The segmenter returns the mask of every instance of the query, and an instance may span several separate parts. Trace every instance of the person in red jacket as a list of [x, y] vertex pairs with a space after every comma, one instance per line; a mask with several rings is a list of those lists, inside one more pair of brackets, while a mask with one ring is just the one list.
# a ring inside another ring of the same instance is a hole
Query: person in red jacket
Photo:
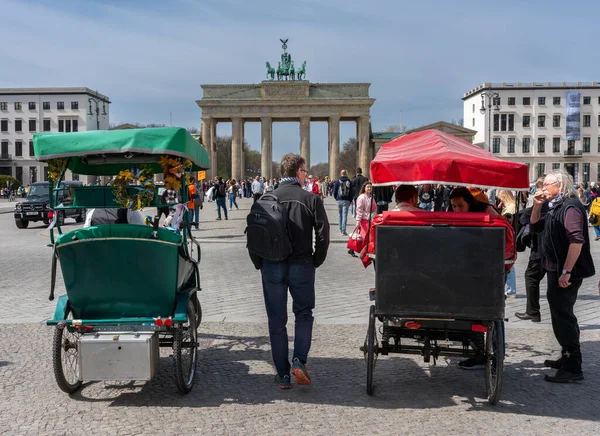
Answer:
[[315, 177], [312, 184], [311, 192], [316, 195], [319, 195], [319, 177]]

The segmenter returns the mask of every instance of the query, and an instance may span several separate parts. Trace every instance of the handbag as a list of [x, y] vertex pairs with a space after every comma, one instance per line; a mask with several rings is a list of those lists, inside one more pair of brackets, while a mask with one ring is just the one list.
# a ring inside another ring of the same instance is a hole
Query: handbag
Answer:
[[596, 225], [598, 223], [598, 219], [596, 215], [590, 215], [588, 219], [589, 223], [593, 225]]
[[202, 198], [198, 195], [196, 195], [193, 199], [194, 203], [194, 207], [200, 207], [201, 210], [203, 207], [203, 203]]
[[355, 252], [360, 253], [363, 249], [365, 245], [365, 243], [364, 239], [360, 233], [360, 232], [355, 229], [351, 234], [348, 241], [347, 246], [347, 248], [352, 250]]

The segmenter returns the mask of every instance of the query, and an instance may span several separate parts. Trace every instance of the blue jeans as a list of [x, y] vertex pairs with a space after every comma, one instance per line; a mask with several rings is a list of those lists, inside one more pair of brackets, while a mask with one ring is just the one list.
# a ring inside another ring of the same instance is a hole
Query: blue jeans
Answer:
[[[198, 223], [199, 223], [200, 215], [199, 217], [200, 211], [200, 207], [198, 206], [194, 206], [193, 210], [192, 219], [193, 222]], [[196, 223], [195, 227], [197, 229], [198, 229], [198, 225]]]
[[295, 317], [295, 329], [293, 359], [298, 358], [301, 362], [306, 363], [312, 340], [313, 318], [312, 311], [315, 305], [315, 269], [312, 263], [302, 264], [274, 263], [263, 259], [261, 271], [264, 297], [267, 315], [273, 362], [280, 377], [290, 374], [288, 335], [286, 326], [288, 318], [287, 313], [287, 298], [288, 288], [293, 300], [293, 310]]
[[224, 197], [217, 197], [216, 200], [217, 210], [218, 214], [218, 218], [221, 218], [221, 208], [223, 209], [225, 217], [226, 218], [228, 217], [227, 213], [226, 202], [226, 198]]
[[341, 233], [345, 233], [346, 232], [346, 228], [348, 212], [350, 201], [344, 200], [337, 200], [339, 215], [339, 229]]
[[516, 295], [516, 273], [514, 265], [509, 272], [506, 277], [505, 283], [508, 287], [506, 291], [507, 294]]
[[432, 202], [428, 203], [424, 203], [420, 202], [418, 205], [419, 208], [425, 211], [431, 211], [433, 206], [433, 204]]
[[595, 230], [596, 237], [600, 237], [600, 226], [593, 226], [594, 232]]
[[229, 193], [229, 207], [231, 210], [234, 204], [237, 210], [238, 209], [239, 209], [238, 205], [236, 201], [236, 195], [233, 193]]

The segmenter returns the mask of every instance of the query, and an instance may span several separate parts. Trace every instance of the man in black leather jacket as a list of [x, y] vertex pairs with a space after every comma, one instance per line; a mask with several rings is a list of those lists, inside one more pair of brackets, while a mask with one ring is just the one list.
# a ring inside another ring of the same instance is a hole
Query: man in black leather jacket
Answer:
[[[288, 226], [293, 247], [292, 254], [286, 262], [273, 262], [251, 256], [254, 265], [261, 269], [263, 289], [268, 320], [272, 355], [277, 372], [276, 382], [281, 389], [291, 389], [290, 370], [299, 385], [311, 384], [311, 380], [305, 366], [307, 360], [312, 338], [313, 317], [312, 313], [315, 303], [315, 270], [325, 261], [330, 240], [328, 219], [320, 197], [302, 189], [306, 176], [305, 161], [301, 156], [290, 153], [282, 158], [280, 169], [282, 177], [277, 188], [273, 193], [288, 210]], [[293, 357], [291, 367], [289, 361], [287, 324], [287, 297], [288, 289], [292, 297], [295, 320], [295, 333]], [[314, 234], [314, 253], [313, 250], [313, 230]]]

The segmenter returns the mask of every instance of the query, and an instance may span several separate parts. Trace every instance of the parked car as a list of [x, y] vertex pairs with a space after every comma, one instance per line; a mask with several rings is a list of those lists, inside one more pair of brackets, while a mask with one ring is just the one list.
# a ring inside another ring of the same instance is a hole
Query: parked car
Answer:
[[[20, 229], [27, 228], [30, 222], [36, 222], [41, 221], [48, 226], [52, 218], [49, 200], [49, 185], [46, 181], [31, 184], [28, 194], [24, 201], [15, 205], [14, 214], [16, 226]], [[68, 209], [60, 211], [57, 219], [62, 224], [66, 218], [74, 218], [76, 222], [80, 223], [85, 220], [86, 209]], [[58, 202], [66, 206], [72, 205], [73, 199], [73, 195], [72, 190], [59, 191], [58, 198]], [[61, 183], [61, 188], [69, 188], [77, 186], [83, 186], [83, 183], [79, 181], [65, 181]]]

